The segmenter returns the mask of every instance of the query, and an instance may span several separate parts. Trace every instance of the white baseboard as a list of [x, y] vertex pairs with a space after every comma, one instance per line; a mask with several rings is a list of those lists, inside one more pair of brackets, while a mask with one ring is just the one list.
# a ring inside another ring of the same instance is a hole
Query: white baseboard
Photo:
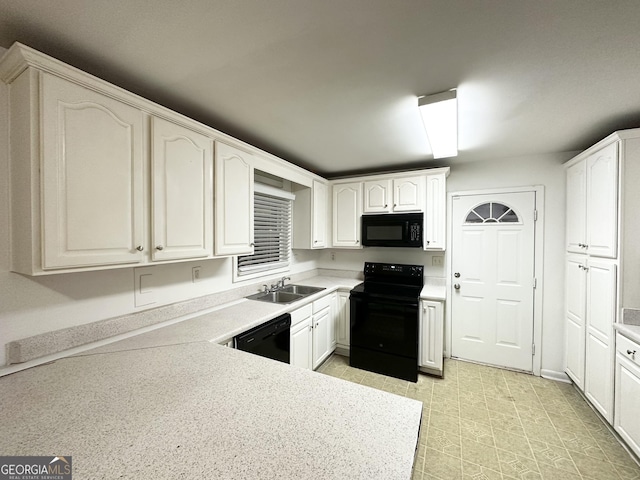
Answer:
[[541, 377], [548, 379], [565, 383], [572, 383], [570, 379], [564, 372], [560, 372], [551, 370], [542, 369], [540, 372]]

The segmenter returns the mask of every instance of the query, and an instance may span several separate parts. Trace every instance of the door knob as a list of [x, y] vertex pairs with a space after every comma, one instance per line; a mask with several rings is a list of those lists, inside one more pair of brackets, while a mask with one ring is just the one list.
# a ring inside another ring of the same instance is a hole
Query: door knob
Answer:
[[460, 278], [460, 274], [461, 273], [457, 272], [455, 274], [454, 272], [454, 277], [456, 278]]
[[460, 288], [460, 284], [455, 283], [457, 284], [454, 285], [454, 289], [457, 290], [461, 289]]

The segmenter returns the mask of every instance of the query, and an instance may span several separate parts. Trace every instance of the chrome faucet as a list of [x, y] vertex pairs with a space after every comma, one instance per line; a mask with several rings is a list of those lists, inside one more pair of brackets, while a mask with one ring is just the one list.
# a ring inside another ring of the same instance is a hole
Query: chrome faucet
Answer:
[[280, 279], [277, 284], [277, 288], [281, 289], [284, 288], [286, 279], [287, 280], [291, 280], [290, 277], [286, 277], [286, 276]]

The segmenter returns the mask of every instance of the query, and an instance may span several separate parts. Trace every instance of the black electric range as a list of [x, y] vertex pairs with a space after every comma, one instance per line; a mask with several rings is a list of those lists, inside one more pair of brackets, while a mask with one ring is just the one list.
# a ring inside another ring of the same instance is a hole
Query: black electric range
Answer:
[[351, 321], [350, 342], [350, 366], [410, 381], [416, 382], [418, 373], [418, 342], [419, 298], [424, 282], [424, 267], [420, 265], [409, 265], [366, 262], [364, 268], [364, 282], [352, 289], [350, 296]]

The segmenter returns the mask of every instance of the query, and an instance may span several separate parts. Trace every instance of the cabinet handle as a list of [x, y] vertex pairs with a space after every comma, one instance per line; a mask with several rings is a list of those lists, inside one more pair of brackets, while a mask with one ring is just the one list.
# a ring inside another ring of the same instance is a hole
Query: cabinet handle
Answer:
[[142, 252], [144, 249], [144, 247], [140, 245], [136, 247], [136, 250], [140, 252]]
[[156, 246], [156, 249], [160, 251], [161, 251], [165, 248], [161, 245], [157, 245], [159, 246]]
[[636, 354], [636, 350], [633, 350], [633, 351], [629, 349], [627, 349], [627, 354], [634, 356]]
[[254, 247], [255, 245], [255, 243], [253, 242], [249, 244], [250, 247]]
[[359, 244], [359, 240], [357, 240], [356, 239], [355, 244]]
[[387, 208], [388, 206], [388, 204], [386, 204], [385, 203], [384, 208]]
[[428, 240], [426, 240], [426, 245], [429, 245], [430, 243], [430, 241]]
[[455, 283], [457, 284], [454, 285], [454, 289], [457, 290], [461, 289], [460, 288], [460, 284]]
[[309, 327], [309, 332], [311, 332], [313, 327], [312, 326], [311, 324]]

